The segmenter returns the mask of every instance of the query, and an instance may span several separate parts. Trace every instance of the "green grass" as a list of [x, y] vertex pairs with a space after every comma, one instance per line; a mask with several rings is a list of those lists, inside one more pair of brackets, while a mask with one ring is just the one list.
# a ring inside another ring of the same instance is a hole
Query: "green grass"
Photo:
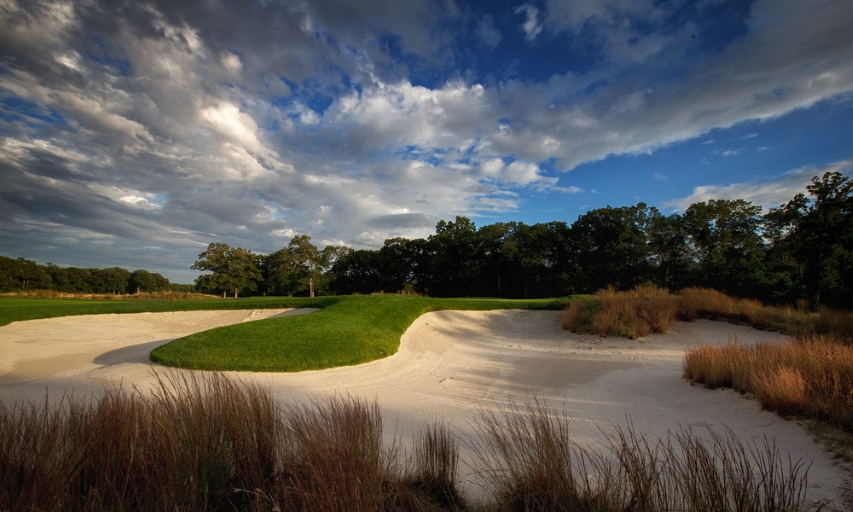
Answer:
[[323, 308], [341, 299], [337, 297], [301, 298], [279, 297], [256, 297], [236, 299], [189, 300], [185, 301], [161, 300], [138, 301], [120, 300], [64, 299], [53, 299], [18, 297], [1, 297], [0, 302], [0, 326], [7, 325], [11, 322], [68, 316], [100, 314], [117, 314], [151, 312], [251, 309], [265, 309], [310, 307]]
[[420, 297], [392, 295], [339, 297], [337, 301], [314, 313], [300, 316], [277, 318], [222, 327], [184, 337], [156, 349], [151, 354], [152, 361], [170, 366], [192, 369], [285, 372], [294, 372], [360, 364], [396, 354], [403, 333], [417, 318], [425, 313], [438, 310], [559, 309], [566, 303], [559, 299], [518, 301], [495, 299], [435, 299]]
[[270, 319], [222, 327], [181, 338], [154, 350], [151, 355], [152, 361], [171, 366], [193, 369], [292, 372], [358, 364], [385, 357], [397, 352], [402, 334], [418, 317], [427, 312], [439, 310], [562, 309], [566, 299], [516, 300], [480, 298], [435, 299], [422, 297], [390, 295], [305, 298], [257, 297], [238, 299], [215, 299], [200, 301], [122, 301], [74, 299], [0, 298], [0, 326], [16, 321], [77, 315], [212, 310], [295, 308], [317, 308], [321, 310], [308, 315]]

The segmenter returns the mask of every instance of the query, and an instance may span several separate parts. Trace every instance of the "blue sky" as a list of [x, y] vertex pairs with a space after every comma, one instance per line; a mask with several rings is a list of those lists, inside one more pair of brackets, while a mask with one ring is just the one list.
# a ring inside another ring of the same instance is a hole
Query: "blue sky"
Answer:
[[265, 254], [286, 246], [295, 234], [309, 234], [317, 246], [344, 244], [356, 248], [378, 248], [387, 237], [428, 237], [439, 220], [464, 214], [480, 226], [497, 222], [571, 222], [590, 209], [646, 203], [670, 214], [701, 200], [742, 198], [771, 209], [801, 192], [812, 177], [831, 170], [850, 175], [853, 163], [853, 3], [843, 0], [670, 1], [634, 0], [569, 1], [353, 0], [86, 1], [0, 0], [0, 254], [69, 266], [147, 268], [178, 282], [191, 282], [196, 274], [188, 268], [209, 242], [219, 241]]

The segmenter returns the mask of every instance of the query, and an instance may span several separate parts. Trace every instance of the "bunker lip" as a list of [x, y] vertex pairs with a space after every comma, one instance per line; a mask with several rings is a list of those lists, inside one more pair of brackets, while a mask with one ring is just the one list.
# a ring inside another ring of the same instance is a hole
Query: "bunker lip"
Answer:
[[[725, 344], [734, 336], [742, 343], [787, 340], [784, 335], [721, 322], [703, 320], [676, 324], [669, 333], [634, 340], [574, 334], [562, 330], [555, 311], [504, 310], [483, 312], [442, 311], [425, 314], [414, 322], [403, 335], [399, 351], [393, 356], [362, 365], [289, 374], [228, 372], [229, 376], [270, 386], [282, 402], [297, 402], [346, 395], [377, 402], [382, 411], [387, 439], [398, 438], [405, 444], [427, 423], [438, 420], [448, 425], [463, 441], [475, 435], [472, 424], [481, 412], [506, 409], [510, 402], [525, 403], [534, 396], [544, 399], [554, 409], [571, 420], [573, 440], [589, 446], [600, 445], [613, 427], [630, 421], [639, 432], [651, 439], [686, 426], [699, 433], [729, 427], [741, 440], [760, 442], [765, 436], [794, 458], [811, 463], [809, 498], [835, 500], [841, 495], [846, 476], [799, 425], [762, 410], [756, 401], [727, 390], [708, 390], [688, 384], [682, 377], [684, 350], [700, 343]], [[211, 311], [80, 316], [18, 322], [0, 328], [0, 400], [7, 403], [17, 400], [59, 399], [64, 395], [96, 395], [105, 387], [122, 386], [143, 391], [156, 386], [156, 372], [176, 371], [149, 363], [148, 354], [155, 347], [181, 336], [229, 324], [312, 310], [270, 310]], [[477, 474], [462, 468], [463, 481], [475, 495], [480, 483]], [[464, 441], [460, 459], [468, 460]]]

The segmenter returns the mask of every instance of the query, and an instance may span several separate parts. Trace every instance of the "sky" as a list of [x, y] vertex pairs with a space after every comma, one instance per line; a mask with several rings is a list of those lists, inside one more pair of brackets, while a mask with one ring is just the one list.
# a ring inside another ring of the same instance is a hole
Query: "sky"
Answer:
[[466, 215], [479, 227], [501, 222], [571, 222], [592, 209], [645, 203], [668, 215], [709, 199], [745, 199], [767, 210], [787, 202], [815, 177], [831, 170], [853, 175], [853, 3], [848, 0], [575, 0], [75, 0], [0, 0], [0, 254], [64, 266], [143, 268], [187, 284], [199, 274], [189, 268], [210, 242], [222, 242], [265, 255], [286, 246], [295, 234], [308, 234], [314, 244], [376, 249], [389, 237], [428, 237], [438, 221]]

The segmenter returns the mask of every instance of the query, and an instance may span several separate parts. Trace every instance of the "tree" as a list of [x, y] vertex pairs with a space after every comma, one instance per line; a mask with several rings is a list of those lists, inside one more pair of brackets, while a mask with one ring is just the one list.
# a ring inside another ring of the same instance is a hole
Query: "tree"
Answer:
[[327, 292], [326, 288], [333, 282], [329, 273], [334, 263], [348, 253], [349, 249], [344, 246], [327, 246], [321, 251], [311, 243], [311, 237], [307, 235], [295, 235], [287, 247], [261, 258], [261, 265], [265, 282], [266, 292], [275, 295], [292, 295], [296, 293], [305, 292], [312, 298], [319, 292]]
[[40, 265], [33, 261], [22, 258], [14, 259], [0, 256], [0, 290], [5, 291], [16, 290], [48, 289], [51, 285], [50, 277]]
[[379, 291], [383, 291], [382, 284], [383, 280], [382, 271], [382, 254], [378, 251], [362, 249], [352, 251], [337, 259], [332, 268], [335, 278], [335, 285], [342, 293], [349, 294], [355, 293], [362, 294], [368, 294]]
[[257, 289], [258, 283], [262, 278], [262, 274], [258, 268], [255, 255], [250, 251], [240, 247], [232, 248], [227, 243], [209, 243], [208, 248], [198, 256], [198, 260], [192, 265], [193, 269], [213, 272], [208, 279], [197, 280], [197, 284], [202, 284], [208, 289], [223, 293], [224, 298], [228, 291], [232, 291], [236, 299], [241, 291], [253, 291]]
[[853, 181], [837, 172], [829, 172], [820, 177], [814, 177], [806, 188], [810, 198], [800, 193], [786, 204], [774, 209], [765, 217], [768, 227], [768, 235], [778, 261], [785, 262], [787, 268], [795, 268], [798, 274], [795, 278], [802, 293], [808, 295], [813, 306], [818, 307], [824, 303], [844, 307], [853, 307], [853, 249]]
[[426, 240], [422, 239], [411, 240], [400, 237], [387, 239], [379, 250], [380, 283], [377, 289], [388, 292], [398, 292], [406, 290], [413, 290], [422, 291], [423, 277], [427, 272], [426, 266], [423, 255], [425, 250]]
[[436, 227], [436, 233], [428, 238], [426, 248], [430, 263], [429, 281], [421, 283], [432, 296], [468, 296], [474, 289], [480, 278], [481, 249], [475, 224], [466, 217], [456, 216], [455, 221], [439, 221]]
[[645, 230], [650, 218], [657, 214], [657, 210], [649, 207], [644, 203], [639, 203], [635, 206], [614, 208], [609, 206], [591, 211], [581, 216], [571, 227], [571, 242], [579, 268], [577, 278], [581, 283], [579, 291], [590, 293], [610, 285], [620, 289], [630, 288], [647, 280], [650, 274], [649, 249]]
[[694, 256], [698, 264], [699, 275], [698, 284], [719, 289], [732, 295], [744, 297], [759, 297], [765, 281], [764, 262], [764, 244], [761, 234], [762, 220], [760, 207], [741, 199], [737, 200], [713, 200], [691, 204], [685, 212], [683, 219]]
[[309, 297], [315, 297], [315, 292], [314, 286], [320, 270], [322, 261], [320, 253], [316, 246], [311, 243], [311, 237], [308, 235], [296, 235], [289, 244], [288, 248], [303, 276], [303, 280], [307, 285], [309, 292]]
[[158, 273], [152, 273], [143, 269], [138, 269], [130, 274], [128, 281], [129, 290], [134, 293], [147, 292], [151, 293], [165, 290], [169, 288], [170, 281]]
[[132, 273], [124, 268], [116, 267], [111, 268], [89, 270], [98, 281], [100, 290], [95, 293], [103, 293], [122, 294], [127, 292]]
[[297, 267], [292, 254], [288, 248], [283, 248], [261, 258], [261, 265], [265, 293], [270, 295], [291, 296], [299, 290], [301, 286], [300, 282], [301, 277], [298, 273]]
[[667, 217], [655, 212], [650, 217], [646, 230], [649, 252], [649, 257], [657, 284], [671, 290], [683, 288], [690, 284], [696, 262], [691, 258], [690, 246], [688, 242], [688, 235], [682, 215], [674, 214]]

